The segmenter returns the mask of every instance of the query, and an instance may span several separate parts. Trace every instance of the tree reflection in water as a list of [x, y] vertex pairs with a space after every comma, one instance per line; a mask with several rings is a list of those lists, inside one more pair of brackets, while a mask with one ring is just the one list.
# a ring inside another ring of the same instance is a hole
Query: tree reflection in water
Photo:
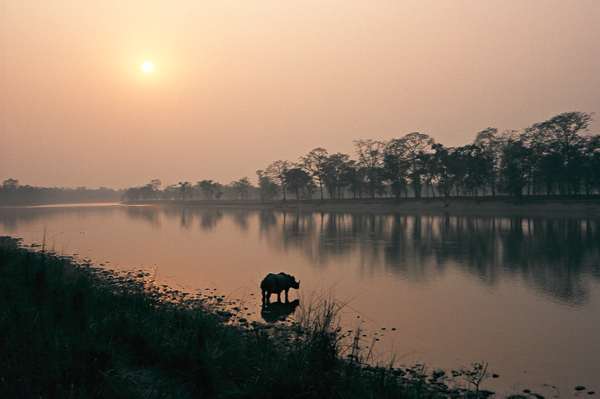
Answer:
[[485, 284], [493, 286], [502, 278], [522, 278], [528, 286], [562, 302], [577, 305], [585, 302], [589, 294], [586, 283], [589, 279], [600, 279], [600, 221], [595, 219], [541, 217], [446, 216], [389, 214], [301, 212], [184, 207], [111, 207], [88, 209], [67, 208], [45, 209], [30, 208], [26, 211], [0, 210], [0, 224], [6, 232], [16, 231], [20, 223], [30, 223], [40, 218], [59, 218], [66, 213], [75, 213], [82, 217], [94, 213], [103, 215], [122, 211], [130, 220], [146, 222], [154, 228], [162, 228], [163, 218], [178, 222], [182, 229], [190, 229], [196, 226], [204, 232], [214, 231], [223, 220], [229, 220], [243, 232], [257, 228], [257, 233], [269, 246], [278, 250], [301, 252], [315, 267], [326, 267], [329, 262], [358, 261], [362, 272], [373, 273], [377, 268], [414, 282], [426, 282], [435, 278], [449, 268], [459, 268]]

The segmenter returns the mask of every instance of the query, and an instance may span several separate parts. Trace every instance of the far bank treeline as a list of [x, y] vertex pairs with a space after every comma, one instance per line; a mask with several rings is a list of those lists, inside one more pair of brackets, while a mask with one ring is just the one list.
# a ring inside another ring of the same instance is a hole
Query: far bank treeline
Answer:
[[0, 206], [13, 205], [27, 205], [48, 204], [71, 203], [115, 202], [119, 201], [125, 191], [103, 187], [97, 188], [78, 187], [76, 188], [52, 187], [39, 187], [21, 184], [17, 179], [10, 178], [3, 181], [0, 185]]
[[354, 141], [355, 157], [342, 153], [329, 153], [325, 148], [316, 148], [294, 162], [279, 160], [273, 162], [265, 168], [257, 171], [258, 185], [254, 186], [246, 176], [227, 185], [210, 180], [202, 180], [195, 183], [184, 181], [161, 189], [160, 180], [154, 180], [144, 186], [127, 189], [124, 194], [124, 200], [175, 199], [181, 200], [194, 199], [216, 200], [221, 199], [308, 199], [377, 198], [384, 197], [407, 198], [466, 196], [487, 196], [506, 195], [517, 197], [528, 195], [591, 195], [600, 193], [600, 135], [587, 133], [592, 119], [591, 114], [580, 112], [566, 112], [519, 131], [512, 130], [501, 132], [494, 128], [488, 128], [477, 133], [473, 143], [457, 147], [447, 147], [426, 134], [415, 132], [387, 141], [364, 139]]

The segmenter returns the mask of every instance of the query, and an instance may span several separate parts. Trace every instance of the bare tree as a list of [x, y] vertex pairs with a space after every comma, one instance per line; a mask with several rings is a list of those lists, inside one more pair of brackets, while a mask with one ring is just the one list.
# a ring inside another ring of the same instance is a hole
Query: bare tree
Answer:
[[368, 186], [371, 198], [375, 198], [376, 192], [380, 190], [384, 178], [383, 169], [384, 151], [386, 144], [385, 142], [378, 140], [366, 139], [354, 140], [355, 149], [358, 159], [358, 163], [360, 167], [364, 168]]
[[258, 180], [258, 186], [260, 198], [263, 202], [264, 201], [270, 200], [276, 197], [279, 188], [277, 184], [268, 176], [266, 174], [263, 170], [257, 170], [256, 172]]
[[271, 179], [279, 184], [280, 188], [282, 192], [283, 200], [286, 201], [286, 184], [285, 173], [290, 169], [291, 165], [290, 161], [277, 160], [272, 163], [265, 169], [264, 174]]
[[312, 178], [316, 180], [318, 186], [320, 191], [320, 199], [323, 200], [323, 189], [325, 178], [325, 169], [328, 158], [328, 154], [326, 149], [319, 147], [312, 150], [306, 155], [300, 158], [301, 165], [309, 174]]

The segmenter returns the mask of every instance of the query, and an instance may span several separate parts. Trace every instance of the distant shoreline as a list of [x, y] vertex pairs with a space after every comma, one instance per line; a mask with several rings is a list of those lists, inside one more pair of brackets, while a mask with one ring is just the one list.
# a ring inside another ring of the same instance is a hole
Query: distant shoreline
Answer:
[[310, 200], [265, 201], [247, 200], [152, 200], [126, 201], [121, 204], [135, 206], [144, 205], [213, 207], [251, 209], [263, 209], [305, 211], [378, 213], [409, 213], [432, 214], [522, 216], [555, 216], [600, 217], [600, 196], [584, 197], [541, 197], [535, 196], [518, 199], [505, 197], [484, 197], [474, 198], [470, 197], [450, 198], [394, 199], [390, 198], [372, 199]]

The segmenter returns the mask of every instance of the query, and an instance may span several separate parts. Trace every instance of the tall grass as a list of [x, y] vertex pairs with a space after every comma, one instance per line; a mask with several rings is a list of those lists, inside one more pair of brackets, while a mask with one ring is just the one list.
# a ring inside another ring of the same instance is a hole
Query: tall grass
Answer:
[[439, 395], [422, 384], [408, 383], [389, 368], [368, 368], [345, 358], [334, 302], [326, 302], [304, 308], [298, 328], [275, 336], [266, 328], [243, 329], [226, 325], [220, 317], [196, 299], [171, 292], [166, 294], [144, 283], [141, 274], [122, 275], [76, 263], [68, 258], [21, 249], [13, 239], [0, 237], [0, 398], [331, 398], [372, 398], [433, 397]]

